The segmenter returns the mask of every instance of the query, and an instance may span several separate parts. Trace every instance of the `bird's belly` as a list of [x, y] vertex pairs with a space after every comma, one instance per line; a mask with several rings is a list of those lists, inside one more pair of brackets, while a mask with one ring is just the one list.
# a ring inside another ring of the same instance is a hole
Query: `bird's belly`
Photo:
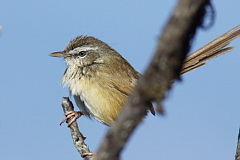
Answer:
[[113, 124], [120, 111], [126, 100], [126, 98], [120, 92], [116, 92], [113, 87], [109, 87], [106, 85], [100, 85], [86, 80], [82, 80], [77, 87], [74, 84], [74, 89], [71, 89], [73, 95], [79, 95], [81, 100], [84, 102], [86, 109], [87, 107], [86, 111], [89, 111], [89, 114], [102, 123], [103, 123], [109, 126]]

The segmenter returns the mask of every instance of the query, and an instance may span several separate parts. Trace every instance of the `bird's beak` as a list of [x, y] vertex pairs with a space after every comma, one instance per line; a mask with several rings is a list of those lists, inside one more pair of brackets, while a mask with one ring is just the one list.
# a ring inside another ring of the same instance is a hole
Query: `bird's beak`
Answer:
[[49, 56], [56, 57], [68, 57], [66, 56], [68, 55], [63, 52], [56, 52], [49, 54]]

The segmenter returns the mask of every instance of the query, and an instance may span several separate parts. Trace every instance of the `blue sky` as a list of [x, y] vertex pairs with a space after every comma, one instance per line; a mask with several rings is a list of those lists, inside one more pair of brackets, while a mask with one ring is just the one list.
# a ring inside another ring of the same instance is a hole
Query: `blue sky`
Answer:
[[[142, 73], [149, 62], [156, 45], [156, 41], [174, 6], [176, 1], [141, 1], [136, 2], [123, 0], [119, 1], [86, 1], [76, 0], [66, 1], [62, 0], [36, 1], [24, 1], [11, 0], [1, 1], [0, 10], [0, 24], [3, 28], [0, 38], [0, 51], [1, 55], [0, 72], [1, 77], [0, 90], [1, 111], [0, 122], [0, 158], [8, 160], [22, 159], [26, 160], [79, 159], [79, 155], [72, 142], [69, 131], [65, 124], [60, 127], [59, 122], [64, 118], [61, 106], [61, 100], [63, 96], [68, 96], [68, 90], [61, 86], [60, 79], [65, 69], [65, 65], [62, 59], [53, 58], [48, 56], [49, 53], [63, 50], [70, 40], [80, 35], [91, 35], [103, 40], [115, 49], [132, 64], [135, 69]], [[161, 159], [174, 160], [192, 160], [233, 159], [235, 154], [240, 118], [239, 96], [240, 88], [240, 38], [231, 44], [238, 48], [231, 53], [211, 61], [204, 67], [184, 76], [183, 81], [175, 84], [175, 88], [170, 92], [165, 102], [166, 113], [165, 117], [148, 115], [140, 127], [135, 131], [122, 155], [123, 160], [148, 159], [157, 160]], [[216, 11], [216, 19], [213, 27], [207, 30], [199, 30], [194, 42], [192, 52], [234, 27], [240, 24], [239, 17], [240, 13], [239, 6], [239, 0], [219, 1], [213, 0]], [[94, 153], [108, 128], [96, 121], [81, 117], [78, 121], [80, 129], [87, 138], [86, 142]]]

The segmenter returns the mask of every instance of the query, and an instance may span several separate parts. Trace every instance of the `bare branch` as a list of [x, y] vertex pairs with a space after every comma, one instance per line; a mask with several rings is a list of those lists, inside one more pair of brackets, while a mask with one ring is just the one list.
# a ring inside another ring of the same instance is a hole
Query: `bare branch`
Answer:
[[156, 101], [158, 104], [158, 111], [162, 111], [161, 103], [165, 96], [166, 91], [171, 88], [172, 81], [179, 78], [180, 72], [186, 55], [190, 47], [190, 42], [196, 31], [197, 27], [201, 25], [205, 12], [205, 7], [210, 4], [208, 0], [180, 0], [168, 23], [165, 27], [162, 35], [158, 43], [157, 49], [152, 61], [143, 76], [138, 82], [131, 96], [130, 96], [126, 105], [119, 116], [114, 126], [109, 130], [100, 147], [94, 159], [97, 160], [115, 160], [119, 159], [119, 155], [128, 139], [136, 127], [141, 121], [146, 114], [147, 110], [146, 104], [152, 101]]
[[[89, 160], [93, 158], [94, 157], [90, 155], [86, 155], [87, 153], [91, 153], [89, 149], [85, 143], [84, 142], [85, 138], [86, 139], [79, 130], [77, 122], [75, 121], [69, 126], [72, 138], [75, 146], [78, 151], [82, 157], [84, 157], [85, 160]], [[70, 101], [68, 97], [63, 97], [62, 104], [63, 110], [65, 114], [68, 112], [73, 111], [74, 109], [72, 102]], [[68, 119], [70, 120], [73, 118]]]
[[1, 35], [3, 31], [3, 28], [0, 24], [0, 35]]
[[236, 151], [235, 160], [240, 160], [240, 129], [239, 127], [238, 140], [237, 147]]

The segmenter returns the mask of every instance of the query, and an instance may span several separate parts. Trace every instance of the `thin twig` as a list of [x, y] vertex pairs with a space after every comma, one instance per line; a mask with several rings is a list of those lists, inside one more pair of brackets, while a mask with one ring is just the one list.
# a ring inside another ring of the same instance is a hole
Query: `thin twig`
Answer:
[[3, 28], [0, 24], [0, 35], [2, 33], [3, 29]]
[[240, 129], [239, 127], [238, 140], [237, 147], [236, 151], [235, 160], [240, 160]]
[[[79, 153], [80, 153], [81, 157], [84, 157], [85, 160], [88, 160], [93, 159], [93, 156], [89, 155], [86, 155], [86, 153], [91, 153], [89, 149], [85, 143], [84, 140], [86, 139], [79, 130], [77, 122], [75, 121], [69, 126], [72, 138], [75, 146]], [[65, 114], [68, 112], [73, 111], [74, 111], [74, 108], [72, 103], [69, 99], [68, 97], [63, 97], [62, 103], [62, 107]], [[70, 120], [73, 118], [68, 119]]]

